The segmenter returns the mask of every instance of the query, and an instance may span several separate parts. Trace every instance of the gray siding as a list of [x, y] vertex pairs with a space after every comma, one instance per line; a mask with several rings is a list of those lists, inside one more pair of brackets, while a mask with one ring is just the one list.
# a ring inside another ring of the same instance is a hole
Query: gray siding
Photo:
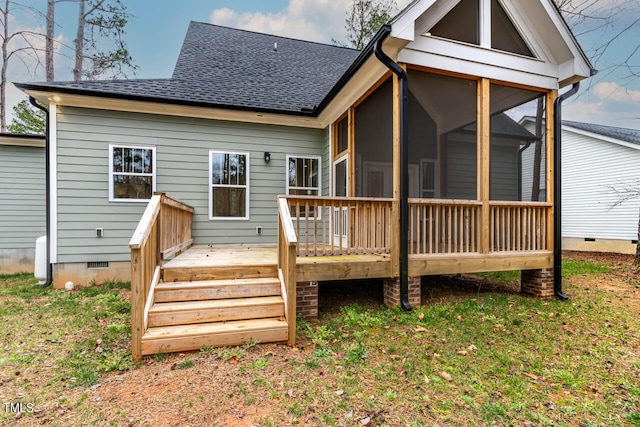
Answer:
[[448, 186], [445, 198], [469, 200], [477, 200], [477, 177], [476, 144], [454, 141], [450, 140], [447, 145], [447, 182]]
[[45, 234], [45, 149], [40, 147], [0, 145], [0, 249], [14, 249], [35, 248], [35, 242], [38, 237]]
[[[113, 261], [126, 261], [129, 257], [128, 243], [147, 203], [125, 202], [109, 202], [108, 185], [108, 148], [110, 143], [156, 147], [157, 165], [157, 191], [169, 194], [195, 207], [193, 231], [195, 244], [254, 244], [275, 243], [277, 231], [277, 195], [286, 192], [285, 159], [287, 154], [307, 154], [323, 156], [323, 175], [327, 167], [329, 150], [324, 147], [329, 132], [321, 130], [152, 115], [60, 107], [58, 111], [57, 153], [58, 157], [58, 262]], [[250, 152], [250, 220], [209, 220], [209, 150]], [[106, 236], [96, 239], [94, 230], [99, 227], [104, 228]], [[267, 165], [263, 157], [265, 151], [271, 152], [271, 160]], [[263, 236], [256, 236], [256, 226], [263, 226]], [[328, 172], [323, 178], [323, 182], [328, 183]]]
[[498, 201], [519, 201], [518, 186], [518, 147], [492, 144], [490, 154], [491, 159], [490, 192], [490, 199]]

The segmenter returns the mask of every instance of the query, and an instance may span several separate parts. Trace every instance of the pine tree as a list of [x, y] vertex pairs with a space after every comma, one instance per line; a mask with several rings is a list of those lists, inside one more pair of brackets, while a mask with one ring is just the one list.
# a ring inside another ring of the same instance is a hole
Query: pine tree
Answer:
[[8, 128], [9, 132], [16, 134], [33, 134], [44, 135], [45, 133], [46, 118], [44, 112], [34, 107], [26, 100], [23, 100], [13, 107], [14, 114], [14, 118]]

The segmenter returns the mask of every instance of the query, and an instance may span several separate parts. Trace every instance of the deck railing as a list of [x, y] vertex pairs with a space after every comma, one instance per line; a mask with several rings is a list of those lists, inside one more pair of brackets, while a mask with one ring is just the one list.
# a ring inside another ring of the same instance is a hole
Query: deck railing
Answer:
[[392, 199], [289, 196], [283, 197], [288, 205], [298, 242], [297, 256], [351, 255], [368, 254], [388, 254], [391, 250], [391, 219]]
[[141, 346], [141, 340], [146, 328], [146, 320], [148, 311], [153, 302], [154, 289], [160, 278], [160, 267], [163, 259], [173, 255], [192, 245], [193, 241], [191, 236], [193, 208], [165, 194], [156, 194], [151, 199], [143, 215], [129, 244], [131, 255], [131, 311], [132, 333], [132, 355], [134, 362], [142, 359]]
[[409, 239], [410, 245], [408, 254], [441, 254], [470, 253], [479, 251], [479, 241], [478, 237], [481, 201], [426, 199], [409, 199], [409, 218], [410, 230]]
[[292, 346], [295, 345], [296, 329], [296, 288], [297, 284], [296, 275], [297, 239], [294, 228], [287, 201], [280, 197], [278, 200], [278, 273], [282, 286], [282, 293], [285, 304], [285, 315], [288, 325], [288, 344]]
[[495, 252], [514, 251], [541, 251], [550, 249], [548, 235], [550, 231], [549, 221], [552, 204], [541, 202], [499, 202], [491, 201], [490, 206], [490, 250]]

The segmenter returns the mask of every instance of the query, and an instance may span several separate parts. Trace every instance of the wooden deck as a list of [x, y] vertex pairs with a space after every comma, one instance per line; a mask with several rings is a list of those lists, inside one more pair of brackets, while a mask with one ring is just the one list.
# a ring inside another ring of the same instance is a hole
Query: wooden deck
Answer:
[[[164, 279], [166, 283], [177, 280], [188, 281], [202, 280], [211, 277], [211, 271], [215, 270], [214, 279], [242, 279], [246, 277], [273, 277], [277, 268], [277, 247], [273, 245], [241, 245], [237, 246], [201, 246], [193, 247], [163, 265]], [[363, 255], [298, 256], [296, 263], [296, 281], [318, 281], [341, 280], [391, 277], [391, 261], [389, 256], [385, 254], [371, 254]]]
[[[242, 245], [238, 246], [203, 246], [193, 247], [163, 265], [165, 282], [206, 280], [211, 277], [211, 270], [215, 270], [215, 279], [242, 279], [248, 277], [277, 277], [277, 247], [273, 245]], [[448, 254], [413, 254], [409, 256], [409, 272], [411, 276], [424, 275], [454, 274], [521, 269], [549, 268], [552, 264], [552, 251], [533, 251], [528, 253], [514, 252], [497, 252], [489, 254], [470, 253]], [[372, 254], [366, 255], [298, 256], [296, 262], [296, 281], [331, 281], [357, 279], [392, 277], [390, 256], [385, 254]]]
[[[400, 277], [399, 232], [390, 225], [397, 224], [397, 201], [389, 199], [282, 197], [278, 199], [278, 245], [192, 246], [192, 222], [193, 208], [165, 194], [155, 194], [150, 202], [130, 242], [132, 273], [132, 358], [137, 361], [147, 354], [194, 350], [206, 345], [234, 345], [249, 341], [296, 343], [297, 283]], [[539, 203], [501, 203], [481, 204], [477, 201], [437, 200], [412, 200], [408, 276], [551, 268], [553, 264], [550, 233], [551, 206]]]

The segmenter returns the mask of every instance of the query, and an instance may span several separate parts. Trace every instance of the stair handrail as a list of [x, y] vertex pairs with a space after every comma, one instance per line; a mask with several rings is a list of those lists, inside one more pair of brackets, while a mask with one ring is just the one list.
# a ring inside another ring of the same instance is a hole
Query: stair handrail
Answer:
[[278, 274], [281, 282], [283, 297], [285, 304], [285, 315], [288, 325], [288, 344], [291, 346], [295, 345], [296, 331], [296, 274], [297, 246], [298, 242], [290, 212], [288, 203], [286, 197], [280, 196], [278, 199]]
[[148, 303], [155, 283], [159, 281], [159, 268], [164, 257], [178, 253], [192, 244], [192, 222], [193, 208], [163, 193], [156, 193], [151, 198], [129, 243], [131, 254], [131, 317], [132, 339], [132, 358], [135, 363], [142, 359], [142, 337], [145, 332], [147, 324]]

